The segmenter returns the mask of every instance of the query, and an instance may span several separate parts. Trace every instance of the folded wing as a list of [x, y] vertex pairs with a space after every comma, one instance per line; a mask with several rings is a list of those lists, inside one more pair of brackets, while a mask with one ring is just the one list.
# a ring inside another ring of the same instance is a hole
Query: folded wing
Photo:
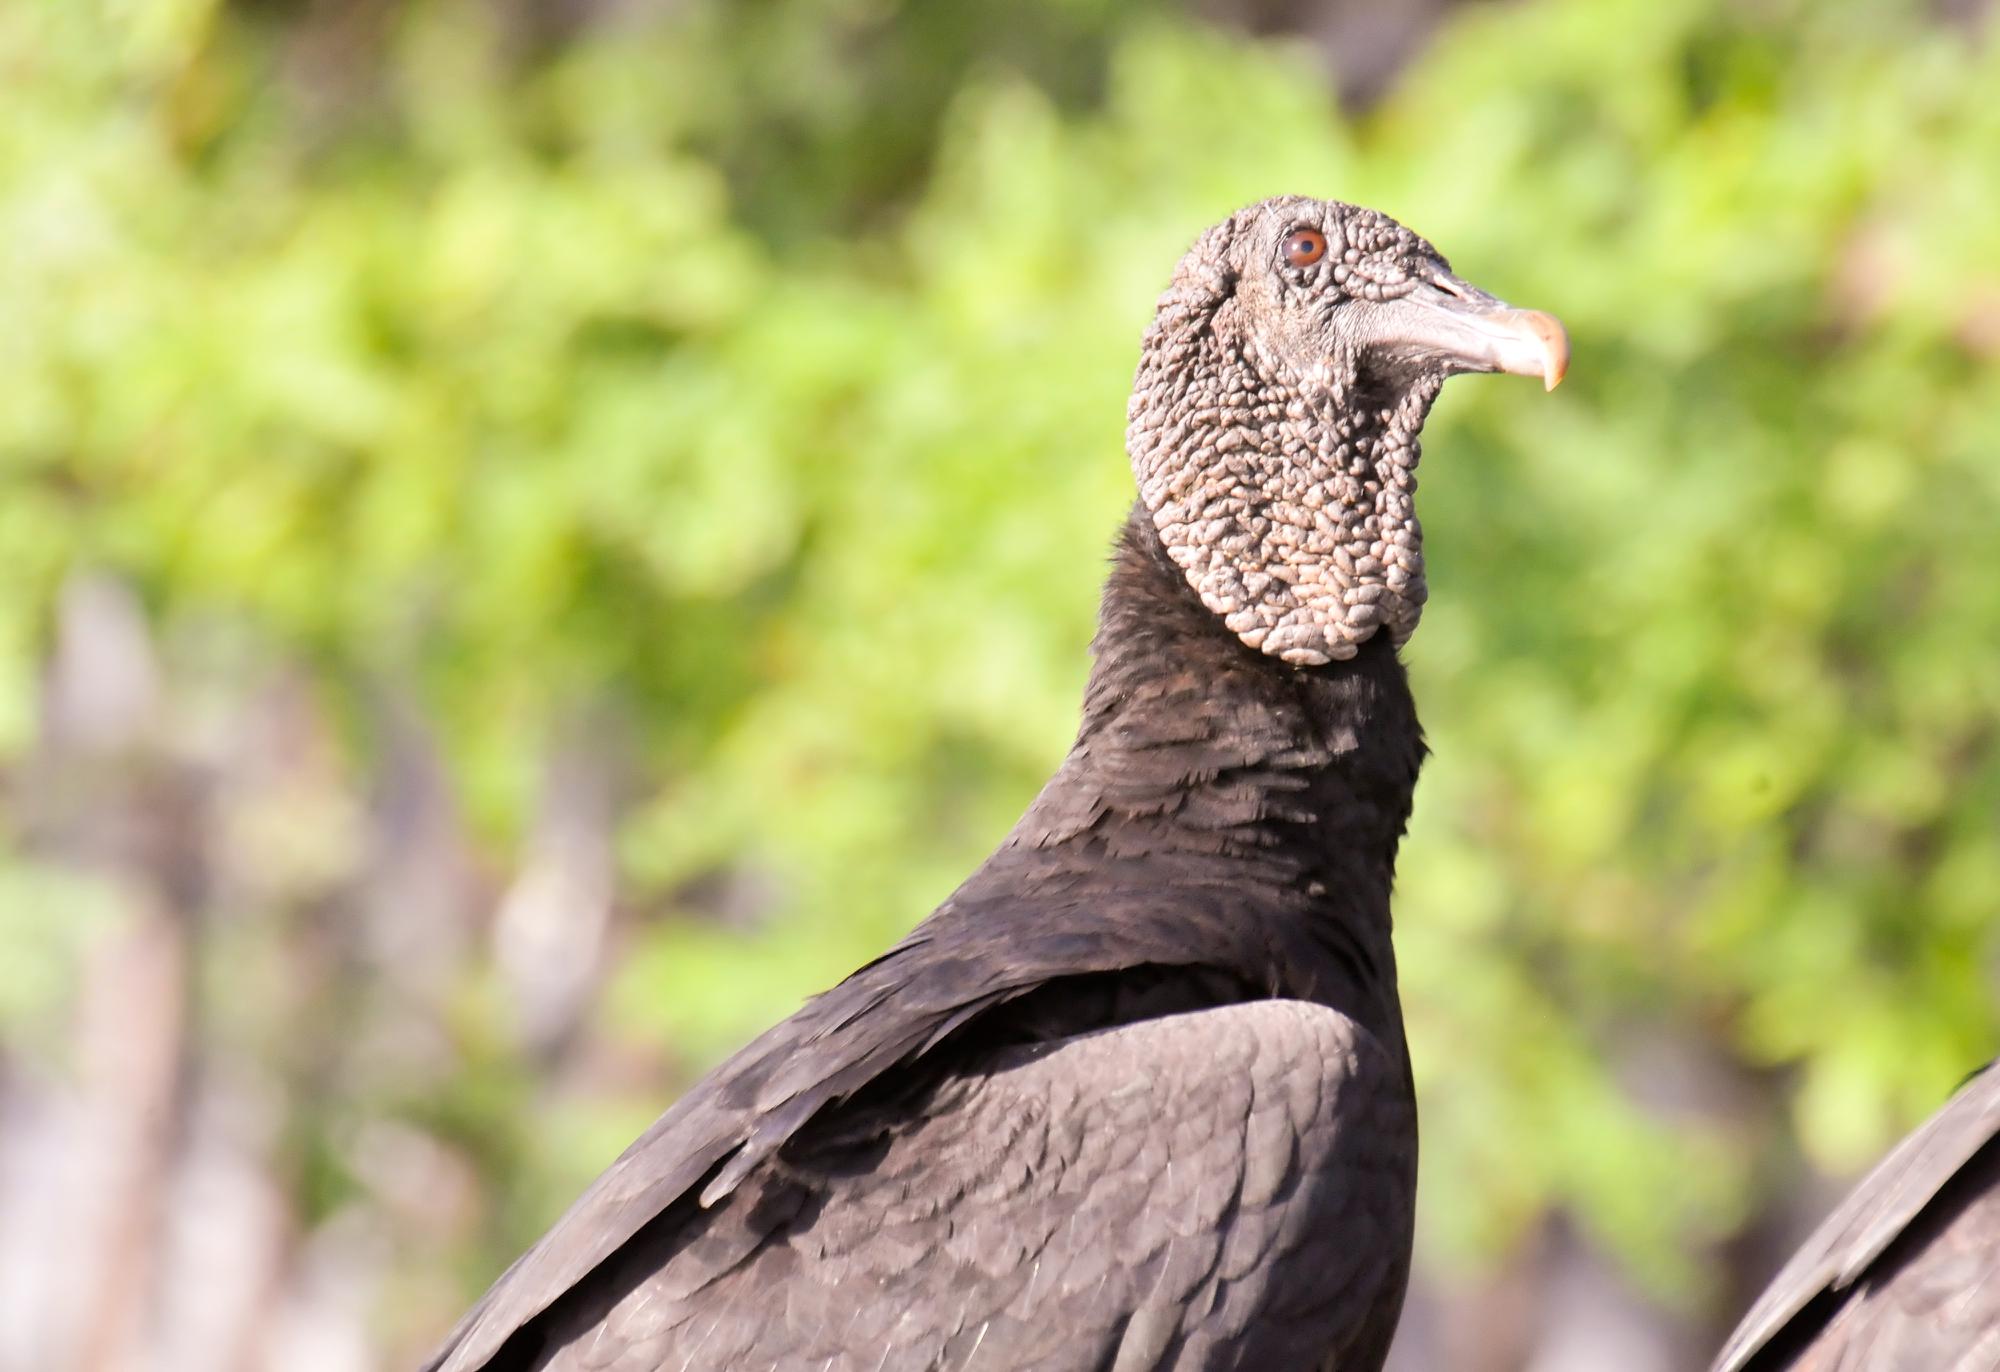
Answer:
[[1871, 1171], [1790, 1260], [1745, 1317], [1713, 1364], [1712, 1372], [1922, 1369], [1928, 1372], [1988, 1372], [2000, 1367], [2000, 1072], [1990, 1064]]
[[834, 1369], [1314, 1366], [1330, 1347], [1372, 1366], [1394, 1330], [1380, 1296], [1402, 1285], [1414, 1190], [1410, 1106], [1396, 1062], [1365, 1032], [1334, 1010], [1295, 1001], [1261, 1001], [1158, 1018], [1049, 1043], [1002, 1049], [977, 1071], [941, 1078], [920, 1099], [863, 1097], [813, 1123], [715, 1209], [682, 1200], [551, 1311], [528, 1365], [566, 1372], [650, 1372], [654, 1368], [749, 1367]]

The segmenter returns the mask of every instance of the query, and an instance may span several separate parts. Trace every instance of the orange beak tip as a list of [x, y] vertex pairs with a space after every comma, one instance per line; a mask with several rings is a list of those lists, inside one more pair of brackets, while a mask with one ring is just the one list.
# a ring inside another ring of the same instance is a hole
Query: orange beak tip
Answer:
[[1536, 311], [1529, 314], [1525, 321], [1540, 341], [1543, 353], [1543, 376], [1546, 392], [1552, 392], [1566, 376], [1570, 358], [1570, 349], [1566, 330], [1559, 320], [1547, 313]]

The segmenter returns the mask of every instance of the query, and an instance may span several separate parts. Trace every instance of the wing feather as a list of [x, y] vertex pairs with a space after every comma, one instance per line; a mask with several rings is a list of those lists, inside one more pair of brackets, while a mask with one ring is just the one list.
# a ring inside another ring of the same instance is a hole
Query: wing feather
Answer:
[[[1261, 1001], [1190, 1012], [998, 1052], [985, 1067], [944, 1078], [924, 1100], [859, 1101], [805, 1130], [716, 1211], [684, 1206], [590, 1278], [597, 1291], [552, 1311], [542, 1363], [551, 1372], [677, 1367], [698, 1349], [727, 1348], [735, 1366], [830, 1369], [1319, 1366], [1333, 1353], [1371, 1367], [1391, 1335], [1405, 1273], [1414, 1191], [1414, 1111], [1401, 1061], [1339, 1011], [1297, 1001]], [[717, 1241], [718, 1232], [746, 1229], [755, 1237]]]
[[[1926, 1262], [1920, 1241], [1939, 1241], [1939, 1260], [1969, 1244], [1977, 1250], [1966, 1274], [1973, 1283], [1960, 1296], [1986, 1290], [1990, 1318], [2000, 1317], [2000, 1183], [2000, 1074], [1990, 1063], [1872, 1170], [1797, 1251], [1749, 1311], [1713, 1362], [1711, 1372], [1740, 1372], [1770, 1353], [1761, 1366], [1877, 1366], [1812, 1360], [1804, 1353], [1818, 1340], [1862, 1337], [1860, 1308], [1877, 1286], [1908, 1294], [1953, 1278], [1942, 1270], [1930, 1281], [1911, 1269]], [[1883, 1318], [1898, 1305], [1894, 1297], [1872, 1303]]]

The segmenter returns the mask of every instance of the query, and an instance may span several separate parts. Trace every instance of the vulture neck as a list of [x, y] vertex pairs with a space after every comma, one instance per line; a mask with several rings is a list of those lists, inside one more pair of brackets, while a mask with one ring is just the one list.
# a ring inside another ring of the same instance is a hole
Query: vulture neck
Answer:
[[1396, 851], [1407, 821], [1424, 748], [1405, 674], [1387, 633], [1367, 639], [1351, 658], [1302, 668], [1249, 648], [1204, 604], [1168, 554], [1144, 506], [1136, 506], [1121, 537], [1104, 595], [1080, 735], [1061, 769], [1015, 834], [1051, 857], [1077, 852], [1122, 887], [1121, 906], [1151, 905], [1158, 919], [1189, 921], [1189, 941], [1235, 959], [1229, 970], [1256, 992], [1332, 1003], [1401, 1047], [1389, 903]]

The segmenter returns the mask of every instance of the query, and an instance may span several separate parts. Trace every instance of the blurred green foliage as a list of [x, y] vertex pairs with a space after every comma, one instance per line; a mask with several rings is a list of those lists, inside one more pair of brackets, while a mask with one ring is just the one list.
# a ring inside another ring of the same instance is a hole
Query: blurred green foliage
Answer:
[[[1434, 599], [1408, 655], [1433, 745], [1398, 891], [1399, 940], [1425, 1113], [1424, 1238], [1431, 1254], [1494, 1255], [1548, 1206], [1568, 1206], [1661, 1288], [1695, 1290], [1694, 1255], [1760, 1203], [1760, 1146], [1651, 1078], [1649, 1042], [1689, 1038], [1786, 1083], [1799, 1138], [1824, 1167], [1856, 1167], [2000, 1043], [2000, 542], [2000, 54], [1888, 3], [1542, 0], [1463, 12], [1379, 110], [1346, 120], [1304, 50], [1229, 36], [1166, 10], [1115, 3], [911, 7], [898, 27], [881, 4], [695, 2], [520, 51], [478, 6], [437, 2], [400, 11], [360, 88], [290, 80], [271, 15], [182, 0], [100, 7], [43, 0], [0, 10], [0, 766], [26, 754], [54, 593], [81, 566], [128, 576], [163, 625], [224, 615], [307, 662], [335, 700], [383, 676], [415, 681], [485, 845], [509, 852], [531, 803], [540, 742], [577, 702], [608, 703], [636, 730], [641, 799], [618, 834], [631, 926], [601, 1012], [602, 1033], [668, 1045], [691, 1073], [875, 951], [940, 899], [1002, 833], [1069, 741], [1103, 554], [1131, 491], [1121, 449], [1124, 389], [1150, 302], [1193, 234], [1242, 202], [1294, 190], [1375, 204], [1433, 238], [1471, 281], [1568, 321], [1576, 366], [1553, 399], [1506, 381], [1456, 382], [1433, 420], [1424, 488]], [[420, 1113], [489, 1142], [494, 1188], [528, 1199], [468, 1270], [486, 1273], [681, 1083], [508, 1125], [534, 1088], [495, 1025], [506, 1007], [468, 991], [453, 1093]], [[765, 883], [754, 919], [718, 922], [686, 893], [745, 872]]]

